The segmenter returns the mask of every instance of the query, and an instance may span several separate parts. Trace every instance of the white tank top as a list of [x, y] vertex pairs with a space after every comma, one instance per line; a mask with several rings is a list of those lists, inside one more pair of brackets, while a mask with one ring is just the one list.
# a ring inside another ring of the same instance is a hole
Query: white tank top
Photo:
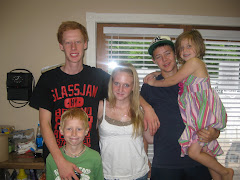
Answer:
[[105, 115], [106, 100], [104, 100], [104, 104], [102, 121], [99, 126], [100, 144], [101, 154], [103, 165], [104, 178], [108, 179], [131, 180], [136, 179], [145, 175], [149, 171], [148, 162], [148, 158], [145, 152], [144, 148], [143, 137], [141, 136], [136, 137], [132, 137], [133, 129], [132, 124], [127, 122], [123, 123], [122, 122], [111, 119]]

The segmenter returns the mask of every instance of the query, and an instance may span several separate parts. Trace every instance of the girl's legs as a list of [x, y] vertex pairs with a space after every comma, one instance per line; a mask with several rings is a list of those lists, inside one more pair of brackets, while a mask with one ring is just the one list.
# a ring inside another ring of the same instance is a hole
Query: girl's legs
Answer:
[[205, 152], [202, 152], [202, 147], [197, 143], [192, 143], [188, 150], [188, 155], [194, 160], [202, 164], [210, 169], [211, 169], [210, 172], [213, 177], [214, 180], [232, 180], [234, 172], [233, 171], [231, 168], [226, 168], [219, 163], [215, 158]]
[[213, 180], [221, 180], [222, 179], [220, 174], [219, 174], [213, 170], [209, 168], [210, 169], [208, 169], [211, 175]]
[[[221, 180], [221, 175], [213, 170], [209, 168], [208, 169], [213, 179], [214, 180]], [[206, 146], [202, 148], [202, 151], [209, 154], [210, 156], [212, 155], [207, 152], [207, 147]]]

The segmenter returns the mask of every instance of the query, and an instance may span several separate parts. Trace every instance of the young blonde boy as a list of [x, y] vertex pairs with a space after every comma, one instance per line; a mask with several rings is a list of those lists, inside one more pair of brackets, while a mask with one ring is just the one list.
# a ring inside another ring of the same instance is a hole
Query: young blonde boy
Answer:
[[[77, 108], [72, 108], [67, 110], [62, 114], [59, 128], [62, 135], [63, 135], [66, 142], [66, 145], [61, 148], [60, 149], [65, 159], [71, 162], [77, 166], [82, 172], [80, 175], [76, 173], [79, 179], [86, 179], [103, 180], [103, 171], [101, 158], [98, 152], [84, 145], [83, 141], [89, 130], [88, 120], [88, 116], [84, 110]], [[49, 154], [46, 160], [46, 173], [47, 179], [61, 179], [58, 170], [57, 166], [51, 154]]]

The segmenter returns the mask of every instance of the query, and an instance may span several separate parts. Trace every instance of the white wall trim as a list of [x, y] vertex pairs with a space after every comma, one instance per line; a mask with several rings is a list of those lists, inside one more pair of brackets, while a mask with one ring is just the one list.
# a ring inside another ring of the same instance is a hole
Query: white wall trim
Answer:
[[232, 17], [202, 16], [180, 15], [153, 14], [131, 14], [109, 13], [99, 13], [87, 12], [86, 17], [87, 29], [90, 40], [88, 44], [88, 49], [86, 52], [86, 64], [96, 67], [96, 30], [97, 32], [96, 25], [98, 23], [132, 23], [153, 24], [181, 24], [202, 25], [223, 26], [227, 26], [240, 27], [240, 18], [236, 17]]

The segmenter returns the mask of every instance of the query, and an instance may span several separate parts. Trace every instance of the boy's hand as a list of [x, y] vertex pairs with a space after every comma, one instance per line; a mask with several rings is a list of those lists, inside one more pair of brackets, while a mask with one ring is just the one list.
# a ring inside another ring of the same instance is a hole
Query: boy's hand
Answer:
[[204, 129], [199, 130], [197, 133], [198, 137], [199, 137], [199, 141], [202, 142], [207, 143], [218, 138], [220, 134], [220, 131], [210, 126], [209, 125], [208, 130]]
[[75, 173], [74, 171], [78, 172], [80, 174], [82, 173], [78, 167], [74, 164], [64, 159], [58, 166], [59, 176], [60, 174], [61, 179], [68, 180], [72, 180], [73, 177], [75, 180], [79, 180], [79, 179]]
[[145, 107], [144, 112], [144, 128], [145, 126], [144, 130], [146, 131], [149, 127], [149, 131], [152, 136], [154, 135], [160, 126], [160, 122], [157, 115], [156, 114], [154, 110], [151, 106], [147, 107], [149, 108]]

